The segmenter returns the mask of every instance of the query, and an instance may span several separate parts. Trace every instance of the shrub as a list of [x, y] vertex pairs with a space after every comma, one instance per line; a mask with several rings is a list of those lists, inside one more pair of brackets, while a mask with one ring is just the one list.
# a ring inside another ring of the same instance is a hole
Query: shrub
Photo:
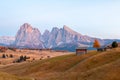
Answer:
[[20, 58], [15, 61], [13, 61], [13, 63], [18, 62], [19, 63], [20, 62], [27, 61], [25, 60], [30, 59], [30, 57], [24, 56], [22, 55], [19, 57]]
[[4, 54], [3, 53], [2, 58], [6, 58], [6, 55]]
[[24, 60], [23, 54], [22, 56], [21, 54], [19, 61], [20, 59], [20, 62]]
[[112, 48], [114, 48], [118, 47], [118, 43], [115, 41], [113, 41], [112, 46]]
[[23, 61], [26, 61], [27, 57], [25, 55], [23, 58]]
[[10, 54], [10, 58], [13, 58], [13, 56], [14, 55]]
[[6, 54], [6, 57], [8, 57], [8, 54]]

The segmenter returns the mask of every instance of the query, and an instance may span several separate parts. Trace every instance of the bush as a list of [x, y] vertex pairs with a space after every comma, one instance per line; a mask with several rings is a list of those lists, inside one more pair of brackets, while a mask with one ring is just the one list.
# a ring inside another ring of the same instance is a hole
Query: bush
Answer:
[[24, 60], [24, 57], [21, 55], [19, 59], [20, 61], [20, 62]]
[[13, 56], [14, 55], [10, 54], [10, 58], [13, 58]]
[[8, 57], [8, 54], [6, 54], [6, 57]]
[[17, 63], [25, 61], [28, 59], [30, 59], [30, 57], [24, 56], [22, 55], [19, 57], [20, 58], [15, 61], [13, 61], [13, 63], [17, 62]]
[[6, 58], [6, 55], [4, 54], [3, 53], [2, 58]]
[[23, 58], [23, 61], [26, 61], [27, 57], [25, 55]]
[[115, 40], [112, 44], [112, 48], [114, 48], [118, 47], [118, 44]]

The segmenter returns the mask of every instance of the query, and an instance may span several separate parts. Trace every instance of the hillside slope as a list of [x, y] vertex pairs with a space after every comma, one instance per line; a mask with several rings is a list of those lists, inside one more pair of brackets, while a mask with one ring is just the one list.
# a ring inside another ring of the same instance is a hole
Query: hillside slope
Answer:
[[0, 66], [0, 71], [7, 72], [7, 73], [16, 75], [21, 77], [22, 76], [27, 76], [35, 78], [37, 80], [71, 80], [120, 80], [120, 48], [119, 48], [104, 52], [101, 52], [91, 51], [87, 54], [84, 54], [79, 56], [73, 55], [75, 54], [69, 55], [61, 56], [49, 59], [44, 60], [40, 60], [29, 63], [28, 62], [17, 64], [10, 65], [6, 66]]
[[0, 80], [32, 80], [32, 77], [31, 79], [29, 78], [22, 78], [9, 74], [4, 72], [0, 72]]

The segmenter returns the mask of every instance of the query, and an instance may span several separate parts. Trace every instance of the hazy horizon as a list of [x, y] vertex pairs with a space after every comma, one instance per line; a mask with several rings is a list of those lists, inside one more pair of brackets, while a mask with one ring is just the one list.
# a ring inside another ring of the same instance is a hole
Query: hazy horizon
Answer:
[[0, 20], [1, 18], [0, 27], [0, 36], [15, 36], [20, 26], [25, 23], [28, 23], [35, 28], [38, 28], [42, 34], [44, 30], [47, 29], [50, 31], [54, 27], [62, 28], [64, 24], [65, 25], [66, 25], [77, 32], [81, 33], [81, 34], [90, 36], [95, 37], [107, 39], [120, 39], [120, 15], [120, 1], [118, 0], [102, 0], [98, 1], [94, 0], [78, 0], [72, 1], [66, 0], [62, 1], [56, 0], [43, 0], [45, 1], [38, 0], [19, 0], [21, 1], [13, 0], [2, 0], [0, 4], [0, 13], [1, 11]]

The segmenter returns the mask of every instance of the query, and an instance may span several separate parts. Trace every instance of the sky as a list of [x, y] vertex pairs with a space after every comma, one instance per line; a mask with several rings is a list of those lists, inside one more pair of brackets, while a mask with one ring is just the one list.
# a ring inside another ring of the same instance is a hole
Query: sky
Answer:
[[84, 35], [105, 39], [120, 39], [120, 0], [0, 0], [0, 36], [15, 36], [18, 30], [22, 24], [27, 23], [31, 24], [31, 26], [32, 26], [39, 29], [42, 34], [46, 29], [50, 30], [54, 27], [62, 28], [64, 24], [65, 25], [69, 26], [72, 29]]

